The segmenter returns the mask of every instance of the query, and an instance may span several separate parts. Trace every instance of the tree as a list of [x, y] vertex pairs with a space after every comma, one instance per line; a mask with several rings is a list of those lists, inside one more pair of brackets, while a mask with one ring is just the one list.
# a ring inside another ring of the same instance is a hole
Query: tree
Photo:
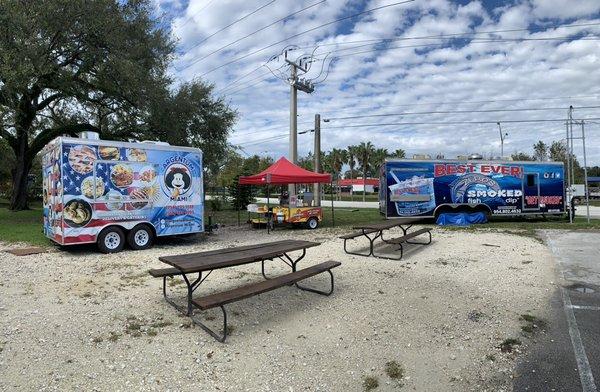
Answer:
[[540, 161], [547, 161], [548, 159], [548, 147], [544, 142], [540, 140], [533, 147], [534, 151], [534, 155], [533, 156], [535, 160]]
[[[553, 141], [549, 148], [549, 152], [550, 160], [558, 162], [563, 162], [566, 171], [568, 168], [569, 162], [569, 153], [567, 148], [566, 143], [559, 141]], [[576, 155], [571, 155], [571, 160], [572, 170], [575, 177], [571, 180], [575, 183], [584, 183], [584, 171], [577, 159]]]
[[[347, 162], [346, 162], [349, 166], [350, 170], [349, 171], [350, 179], [353, 180], [354, 178], [354, 169], [356, 165], [356, 161], [358, 153], [358, 149], [357, 146], [348, 146], [346, 150], [347, 152]], [[353, 201], [353, 187], [351, 184], [351, 201]]]
[[314, 157], [311, 151], [306, 155], [308, 156], [300, 157], [298, 160], [298, 166], [310, 171], [314, 171]]
[[[345, 150], [341, 149], [333, 148], [329, 153], [329, 159], [331, 166], [332, 170], [332, 174], [334, 178], [334, 182], [338, 181], [339, 182], [341, 170], [347, 159], [347, 155]], [[338, 198], [340, 195], [338, 191]], [[339, 184], [338, 189], [339, 191]]]
[[380, 167], [384, 164], [385, 160], [389, 155], [388, 150], [384, 148], [377, 148], [373, 153], [371, 159], [371, 166], [372, 170], [376, 173], [372, 173], [372, 176], [376, 176]]
[[401, 159], [406, 157], [406, 153], [405, 150], [401, 149], [397, 149], [389, 155], [391, 156], [389, 157], [394, 158]]
[[168, 142], [175, 145], [188, 145], [202, 149], [203, 154], [204, 178], [215, 179], [221, 166], [226, 159], [230, 147], [227, 141], [228, 134], [235, 121], [237, 114], [225, 104], [222, 99], [212, 99], [213, 86], [198, 80], [182, 84], [175, 92], [168, 91], [150, 104], [150, 116], [145, 126], [135, 125], [131, 127], [129, 134]]
[[149, 103], [164, 101], [170, 80], [165, 73], [174, 50], [174, 43], [169, 37], [169, 32], [152, 18], [153, 5], [150, 0], [119, 1], [115, 0], [56, 0], [52, 1], [0, 1], [0, 113], [0, 136], [14, 152], [15, 163], [12, 169], [12, 192], [9, 208], [16, 210], [28, 208], [26, 193], [28, 174], [37, 153], [56, 136], [92, 130], [100, 132], [103, 138], [111, 139], [128, 138], [135, 125], [143, 124], [149, 111]]
[[522, 152], [512, 153], [511, 156], [512, 160], [517, 161], [533, 161], [536, 159], [530, 155], [526, 153]]
[[363, 202], [367, 201], [366, 200], [366, 180], [368, 171], [370, 167], [371, 159], [372, 156], [375, 151], [375, 149], [371, 142], [361, 142], [358, 147], [358, 151], [357, 160], [362, 169], [363, 181]]

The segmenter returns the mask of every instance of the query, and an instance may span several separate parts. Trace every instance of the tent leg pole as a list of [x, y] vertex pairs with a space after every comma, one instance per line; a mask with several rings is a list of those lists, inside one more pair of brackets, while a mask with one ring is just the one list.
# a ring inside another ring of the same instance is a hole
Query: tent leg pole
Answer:
[[268, 184], [267, 186], [267, 213], [266, 218], [267, 234], [271, 233], [270, 232], [270, 214], [269, 207], [270, 189]]
[[334, 198], [333, 189], [333, 182], [330, 183], [331, 187], [331, 201], [332, 219], [332, 227], [335, 227], [334, 207], [334, 201], [333, 196]]
[[241, 205], [240, 200], [240, 187], [239, 182], [238, 180], [237, 191], [237, 198], [238, 196], [237, 205], [237, 225], [240, 226], [240, 209]]

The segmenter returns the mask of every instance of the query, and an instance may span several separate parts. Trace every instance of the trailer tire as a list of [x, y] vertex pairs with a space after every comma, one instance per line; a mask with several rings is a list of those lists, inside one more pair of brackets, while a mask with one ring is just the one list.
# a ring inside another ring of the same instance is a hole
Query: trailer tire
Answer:
[[319, 226], [319, 222], [317, 218], [316, 217], [312, 217], [308, 219], [306, 223], [306, 227], [311, 230], [313, 230], [317, 228]]
[[99, 249], [102, 253], [116, 253], [122, 251], [124, 247], [125, 243], [125, 237], [124, 233], [122, 229], [116, 226], [112, 226], [106, 228], [101, 231], [97, 238], [97, 245]]
[[136, 226], [128, 232], [127, 237], [127, 242], [130, 247], [134, 250], [144, 250], [149, 248], [152, 246], [154, 239], [154, 233], [152, 229], [149, 225], [141, 224]]

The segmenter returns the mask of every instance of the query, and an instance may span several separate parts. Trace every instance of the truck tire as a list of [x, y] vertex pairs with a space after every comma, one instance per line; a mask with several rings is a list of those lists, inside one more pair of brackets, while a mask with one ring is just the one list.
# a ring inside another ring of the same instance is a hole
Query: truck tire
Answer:
[[116, 226], [111, 226], [101, 231], [97, 238], [97, 245], [100, 251], [104, 253], [115, 253], [119, 252], [124, 249], [125, 241], [125, 236], [122, 229]]
[[316, 229], [319, 225], [319, 222], [317, 218], [313, 217], [312, 217], [307, 220], [306, 225], [307, 228], [312, 230]]
[[134, 250], [142, 250], [150, 248], [152, 245], [154, 240], [154, 236], [153, 231], [150, 226], [145, 224], [141, 224], [133, 228], [127, 235], [127, 241], [130, 247]]

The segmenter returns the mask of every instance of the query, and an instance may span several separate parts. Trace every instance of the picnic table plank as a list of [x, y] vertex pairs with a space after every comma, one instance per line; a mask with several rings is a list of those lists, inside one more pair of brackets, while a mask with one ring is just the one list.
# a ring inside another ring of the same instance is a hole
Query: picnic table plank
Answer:
[[392, 228], [398, 226], [413, 223], [421, 220], [421, 218], [415, 217], [413, 218], [400, 218], [381, 222], [369, 223], [353, 227], [353, 229], [364, 230], [384, 230]]
[[276, 257], [292, 251], [301, 250], [320, 245], [320, 243], [298, 240], [284, 240], [273, 242], [233, 248], [229, 248], [213, 251], [202, 252], [171, 256], [163, 256], [158, 259], [178, 269], [185, 273], [199, 272], [250, 263], [261, 260]]

